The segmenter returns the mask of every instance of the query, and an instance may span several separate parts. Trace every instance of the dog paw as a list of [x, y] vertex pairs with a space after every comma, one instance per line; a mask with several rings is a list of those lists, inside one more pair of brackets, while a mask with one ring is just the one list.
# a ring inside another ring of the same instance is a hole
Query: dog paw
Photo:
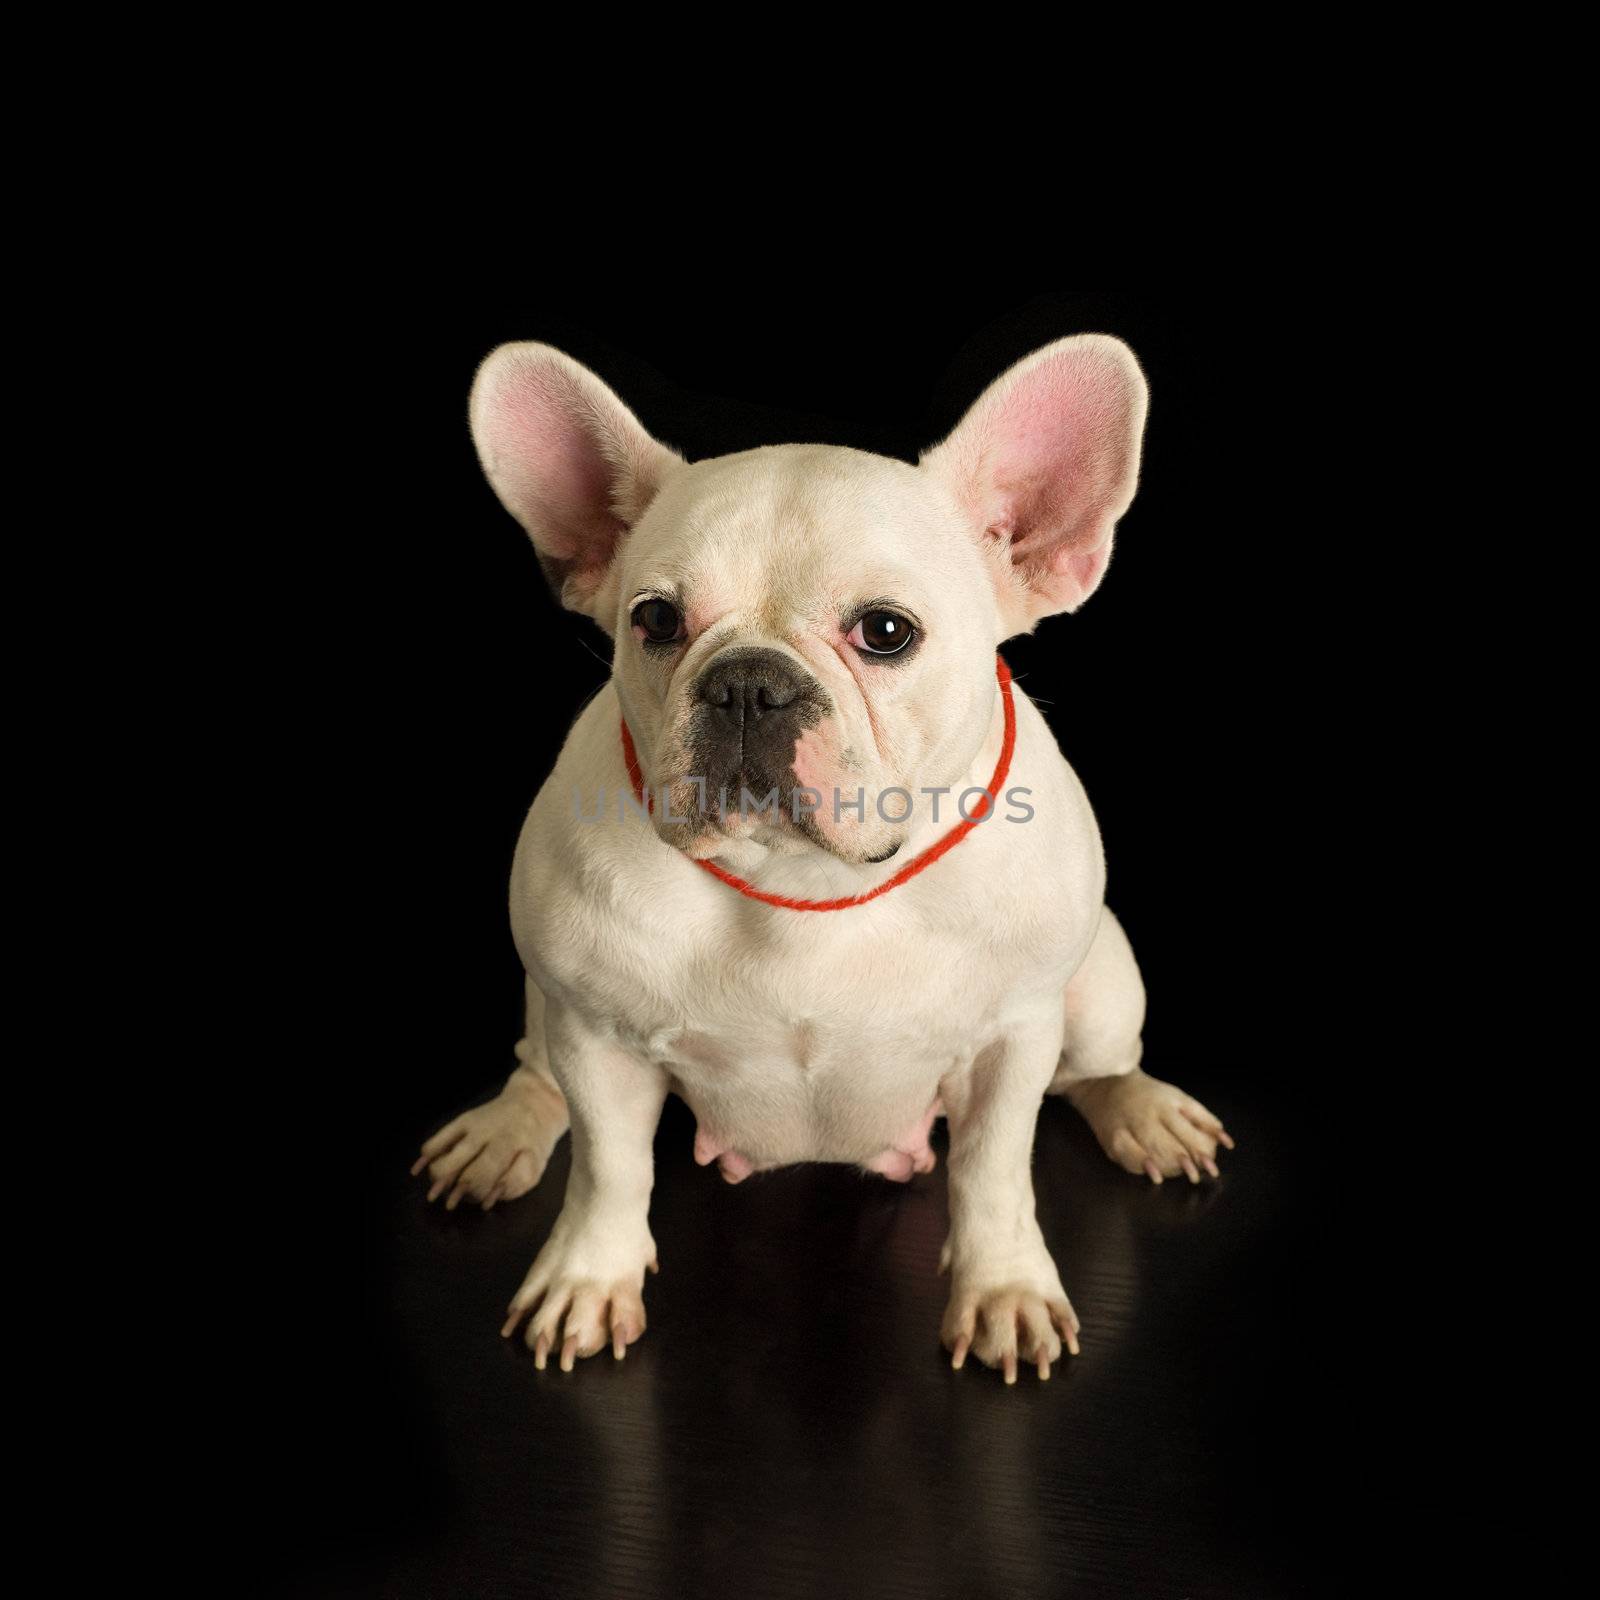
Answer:
[[1147, 1176], [1156, 1184], [1182, 1173], [1193, 1183], [1200, 1182], [1201, 1168], [1213, 1178], [1220, 1176], [1216, 1159], [1219, 1146], [1234, 1149], [1234, 1142], [1214, 1113], [1176, 1087], [1137, 1070], [1117, 1076], [1087, 1079], [1067, 1086], [1066, 1093], [1089, 1123], [1106, 1155], [1130, 1173]]
[[1049, 1378], [1052, 1364], [1061, 1357], [1063, 1346], [1073, 1355], [1079, 1354], [1079, 1320], [1060, 1286], [1019, 1281], [965, 1291], [958, 1283], [946, 1310], [941, 1335], [942, 1345], [951, 1352], [951, 1368], [960, 1370], [970, 1352], [988, 1367], [1000, 1369], [1007, 1384], [1016, 1383], [1019, 1361], [1034, 1367], [1041, 1381]]
[[[642, 1294], [645, 1270], [658, 1271], [653, 1243], [647, 1241], [642, 1252], [624, 1250], [563, 1227], [561, 1219], [508, 1308], [501, 1337], [512, 1337], [525, 1317], [524, 1341], [534, 1354], [535, 1367], [543, 1371], [550, 1353], [557, 1350], [560, 1369], [570, 1373], [577, 1361], [610, 1347], [615, 1359], [623, 1360], [627, 1347], [641, 1337], [647, 1326]], [[638, 1254], [637, 1265], [623, 1265]]]
[[516, 1075], [497, 1098], [454, 1119], [426, 1142], [411, 1169], [413, 1175], [428, 1171], [430, 1203], [448, 1192], [445, 1209], [454, 1210], [464, 1198], [477, 1201], [486, 1211], [502, 1200], [514, 1200], [534, 1188], [542, 1177], [552, 1152], [569, 1125], [566, 1103], [558, 1087], [542, 1077]]

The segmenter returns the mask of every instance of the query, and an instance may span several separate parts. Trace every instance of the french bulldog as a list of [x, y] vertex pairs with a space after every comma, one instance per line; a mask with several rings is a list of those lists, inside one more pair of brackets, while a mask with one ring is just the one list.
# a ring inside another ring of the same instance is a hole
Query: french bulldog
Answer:
[[731, 1183], [791, 1162], [840, 1161], [895, 1182], [932, 1170], [931, 1125], [948, 1120], [949, 1229], [940, 1264], [952, 1281], [941, 1337], [956, 1369], [971, 1355], [1015, 1382], [1020, 1361], [1046, 1379], [1081, 1327], [1037, 1223], [1029, 1161], [1043, 1095], [1066, 1095], [1116, 1164], [1147, 1179], [1216, 1177], [1218, 1148], [1234, 1142], [1205, 1105], [1141, 1071], [1144, 988], [1127, 936], [1105, 903], [1102, 843], [1086, 795], [1037, 708], [1010, 684], [998, 646], [1095, 592], [1137, 481], [1148, 388], [1130, 349], [1109, 335], [1078, 335], [1045, 346], [1001, 375], [918, 465], [842, 447], [784, 444], [691, 463], [649, 434], [606, 383], [561, 351], [535, 342], [502, 345], [479, 368], [470, 398], [470, 427], [489, 484], [528, 534], [563, 605], [595, 621], [613, 641], [612, 678], [580, 715], [523, 826], [512, 872], [512, 926], [528, 981], [519, 1063], [497, 1098], [450, 1122], [421, 1147], [431, 1199], [495, 1206], [532, 1190], [570, 1126], [571, 1172], [558, 1221], [510, 1305], [503, 1334], [522, 1332], [538, 1367], [626, 1348], [645, 1331], [644, 1280], [658, 1265], [649, 1219], [655, 1128], [670, 1091], [696, 1116], [695, 1158]]

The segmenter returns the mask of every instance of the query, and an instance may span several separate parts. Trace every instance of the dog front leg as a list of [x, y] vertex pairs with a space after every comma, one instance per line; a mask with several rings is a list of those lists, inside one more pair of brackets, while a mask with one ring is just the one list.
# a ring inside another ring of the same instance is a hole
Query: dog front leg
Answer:
[[653, 1138], [668, 1088], [667, 1074], [551, 999], [544, 1018], [550, 1065], [566, 1099], [571, 1121], [571, 1167], [563, 1208], [548, 1239], [509, 1308], [503, 1335], [510, 1336], [527, 1316], [525, 1339], [541, 1370], [551, 1349], [558, 1349], [561, 1369], [570, 1372], [576, 1358], [593, 1355], [609, 1343], [618, 1360], [646, 1328], [642, 1291], [645, 1271], [657, 1269], [655, 1247], [647, 1222], [653, 1180]]
[[969, 1066], [949, 1075], [940, 1086], [950, 1133], [949, 1177], [950, 1229], [942, 1264], [951, 1270], [952, 1289], [941, 1340], [952, 1353], [952, 1367], [961, 1368], [969, 1351], [1015, 1383], [1019, 1356], [1046, 1378], [1063, 1345], [1077, 1355], [1079, 1326], [1037, 1222], [1031, 1175], [1031, 1154], [1038, 1112], [1062, 1046], [1060, 1015], [1048, 1015], [983, 1051]]

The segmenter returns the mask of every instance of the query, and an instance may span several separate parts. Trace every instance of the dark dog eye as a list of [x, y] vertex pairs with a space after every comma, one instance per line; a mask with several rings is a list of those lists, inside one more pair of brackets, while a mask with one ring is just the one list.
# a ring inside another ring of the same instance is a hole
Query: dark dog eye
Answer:
[[653, 643], [665, 643], [674, 641], [682, 635], [682, 617], [677, 608], [669, 602], [659, 599], [647, 599], [635, 606], [631, 615], [632, 626], [644, 640]]
[[848, 636], [849, 642], [864, 652], [880, 655], [892, 655], [904, 650], [914, 637], [915, 629], [907, 619], [895, 613], [876, 609], [863, 615]]

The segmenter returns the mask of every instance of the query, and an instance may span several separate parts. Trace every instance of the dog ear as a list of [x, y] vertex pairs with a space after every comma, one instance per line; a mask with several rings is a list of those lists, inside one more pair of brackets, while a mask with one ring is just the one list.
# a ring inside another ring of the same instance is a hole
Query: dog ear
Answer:
[[481, 464], [498, 497], [531, 537], [547, 576], [564, 606], [592, 617], [609, 633], [614, 621], [605, 583], [623, 538], [642, 516], [670, 472], [683, 464], [680, 456], [651, 437], [609, 387], [582, 365], [550, 346], [527, 342], [501, 345], [480, 365], [468, 404], [471, 429]]
[[1107, 335], [1089, 334], [1060, 339], [1014, 365], [985, 391], [946, 440], [923, 454], [920, 465], [944, 482], [967, 513], [995, 563], [1003, 619], [1010, 632], [1030, 631], [1044, 616], [1076, 609], [1098, 586], [1110, 557], [1115, 524], [1134, 497], [1148, 389], [1133, 354], [1123, 342]]

